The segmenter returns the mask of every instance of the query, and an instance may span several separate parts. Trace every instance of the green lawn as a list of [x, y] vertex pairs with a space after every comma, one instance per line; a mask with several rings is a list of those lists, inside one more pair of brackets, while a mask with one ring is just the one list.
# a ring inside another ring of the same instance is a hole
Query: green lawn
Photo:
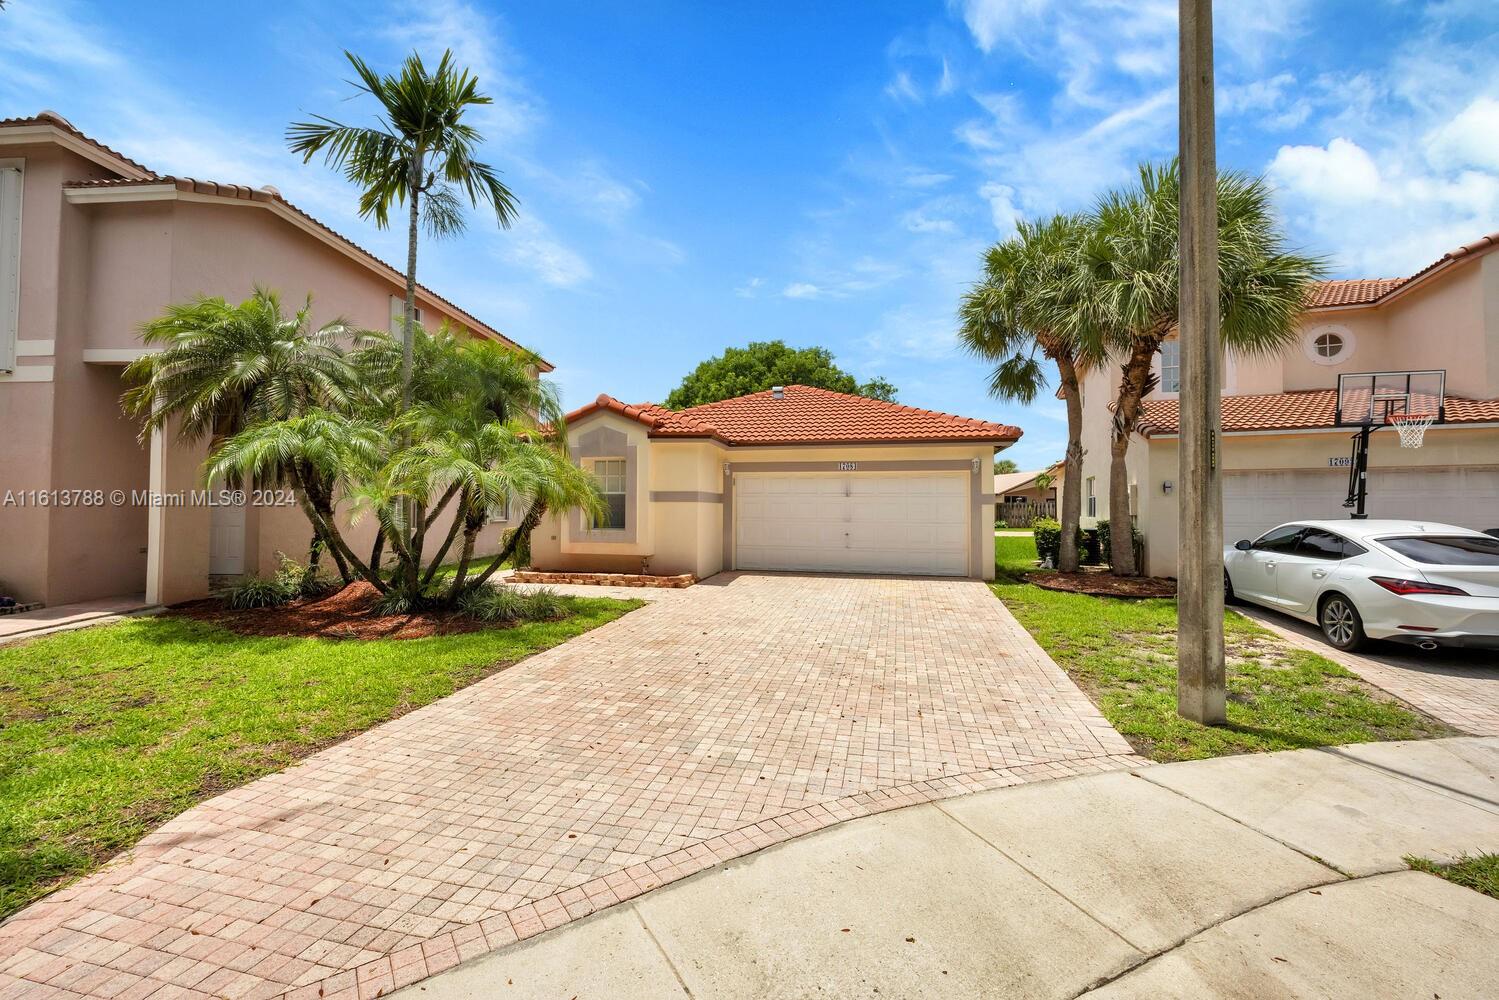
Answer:
[[171, 617], [147, 618], [56, 635], [0, 650], [0, 918], [103, 862], [170, 817], [229, 787], [275, 771], [328, 744], [446, 696], [497, 669], [619, 617], [643, 602], [567, 597], [573, 613], [568, 619], [424, 639], [370, 641], [244, 637], [203, 623]]
[[1482, 854], [1475, 856], [1463, 856], [1450, 865], [1437, 863], [1426, 859], [1407, 857], [1406, 862], [1411, 868], [1439, 876], [1454, 883], [1474, 890], [1499, 900], [1499, 854]]
[[1049, 654], [1087, 692], [1110, 721], [1142, 755], [1160, 761], [1195, 759], [1237, 753], [1452, 735], [1454, 731], [1383, 696], [1347, 670], [1318, 655], [1288, 647], [1267, 630], [1230, 611], [1224, 615], [1228, 657], [1228, 726], [1208, 727], [1189, 722], [1176, 715], [1176, 603], [1172, 599], [1127, 600], [1054, 592], [1023, 582], [1022, 570], [1034, 568], [1034, 541], [1023, 537], [1000, 537], [995, 539], [998, 579], [992, 588]]

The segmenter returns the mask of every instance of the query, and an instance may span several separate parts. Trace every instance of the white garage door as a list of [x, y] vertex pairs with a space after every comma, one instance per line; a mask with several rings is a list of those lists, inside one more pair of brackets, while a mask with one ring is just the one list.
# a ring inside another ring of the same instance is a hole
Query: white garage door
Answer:
[[[1370, 518], [1405, 518], [1453, 524], [1480, 530], [1499, 527], [1499, 469], [1370, 469], [1366, 510]], [[1351, 510], [1341, 505], [1347, 494], [1348, 470], [1230, 473], [1224, 476], [1224, 536], [1228, 545], [1241, 538], [1254, 538], [1270, 527], [1292, 520], [1348, 518]]]
[[735, 568], [745, 569], [964, 576], [968, 573], [969, 515], [969, 478], [967, 474], [737, 474], [734, 476]]

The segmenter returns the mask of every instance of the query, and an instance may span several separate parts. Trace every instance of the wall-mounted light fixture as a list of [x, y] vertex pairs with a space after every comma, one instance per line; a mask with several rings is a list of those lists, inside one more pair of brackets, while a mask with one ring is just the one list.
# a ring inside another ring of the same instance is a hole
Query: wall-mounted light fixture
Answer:
[[1162, 482], [1161, 487], [1163, 495], [1171, 495], [1174, 489], [1174, 481], [1167, 480]]

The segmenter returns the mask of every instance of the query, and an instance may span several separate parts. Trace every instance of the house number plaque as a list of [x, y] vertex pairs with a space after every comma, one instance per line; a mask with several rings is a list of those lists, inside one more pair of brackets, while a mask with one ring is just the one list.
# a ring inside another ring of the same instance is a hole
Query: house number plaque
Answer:
[[847, 461], [838, 462], [838, 471], [857, 471], [857, 462]]

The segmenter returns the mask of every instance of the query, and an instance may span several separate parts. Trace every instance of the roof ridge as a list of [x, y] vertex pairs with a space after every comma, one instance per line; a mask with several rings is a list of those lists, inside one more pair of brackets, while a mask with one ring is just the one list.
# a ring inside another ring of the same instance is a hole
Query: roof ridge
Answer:
[[155, 171], [83, 132], [59, 113], [45, 109], [35, 115], [0, 119], [0, 128], [33, 125], [48, 125], [58, 128], [72, 136], [85, 142], [128, 165], [153, 177], [160, 176]]

